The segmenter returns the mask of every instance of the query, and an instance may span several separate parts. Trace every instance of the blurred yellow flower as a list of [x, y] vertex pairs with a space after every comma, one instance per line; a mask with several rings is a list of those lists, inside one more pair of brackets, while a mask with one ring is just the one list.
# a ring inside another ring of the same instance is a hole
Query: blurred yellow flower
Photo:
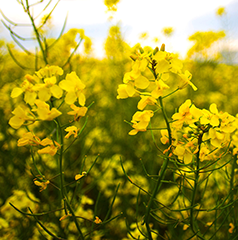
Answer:
[[129, 97], [133, 97], [133, 96], [136, 92], [135, 87], [134, 89], [134, 84], [130, 82], [126, 84], [119, 84], [117, 91], [118, 95], [117, 94], [117, 99], [124, 99]]
[[78, 98], [78, 103], [82, 106], [86, 105], [85, 104], [86, 99], [85, 96], [82, 91], [85, 87], [85, 86], [82, 82], [78, 77], [75, 72], [71, 72], [71, 73], [66, 75], [66, 79], [61, 81], [59, 84], [59, 87], [63, 88], [62, 89], [67, 91], [66, 97], [65, 98], [65, 102], [70, 105], [73, 104]]
[[230, 232], [228, 233], [233, 233], [233, 231], [235, 228], [235, 227], [233, 223], [229, 223], [229, 227], [230, 227], [228, 231]]
[[49, 78], [53, 76], [59, 76], [63, 75], [63, 69], [58, 66], [57, 66], [51, 65], [53, 66], [47, 66], [43, 68], [42, 67], [39, 71], [35, 72], [36, 76], [40, 78], [40, 79]]
[[223, 7], [221, 7], [217, 9], [216, 14], [219, 16], [225, 15], [226, 13], [225, 8]]
[[183, 160], [185, 164], [189, 164], [192, 160], [193, 159], [193, 155], [194, 155], [192, 151], [185, 145], [184, 145], [181, 144], [176, 146], [174, 151], [172, 152], [179, 158], [177, 159]]
[[19, 147], [24, 146], [30, 144], [28, 145], [36, 146], [40, 144], [41, 140], [35, 135], [31, 132], [28, 132], [24, 134], [23, 137], [18, 140], [18, 142], [17, 146]]
[[38, 108], [33, 110], [36, 111], [40, 120], [46, 121], [50, 121], [56, 118], [62, 114], [62, 113], [55, 108], [52, 108], [50, 111], [50, 108], [49, 104], [45, 103], [45, 102], [38, 99], [35, 101], [35, 105], [36, 104]]
[[69, 115], [74, 115], [74, 121], [78, 121], [80, 117], [82, 117], [86, 115], [88, 108], [86, 107], [77, 107], [76, 105], [72, 104], [69, 106], [74, 110], [67, 113]]
[[56, 98], [58, 99], [62, 96], [63, 92], [63, 90], [57, 85], [56, 84], [57, 81], [55, 76], [53, 76], [51, 77], [45, 78], [44, 81], [46, 83], [42, 84], [39, 84], [35, 85], [35, 88], [38, 92], [38, 96], [40, 100], [44, 101], [48, 101], [52, 95]]
[[97, 224], [103, 223], [102, 222], [100, 218], [96, 216], [95, 218], [97, 218], [93, 221]]
[[154, 97], [149, 96], [145, 96], [141, 95], [141, 97], [140, 95], [141, 99], [138, 103], [137, 107], [139, 110], [143, 110], [147, 105], [154, 105], [158, 102], [157, 101]]
[[177, 74], [181, 77], [178, 87], [179, 89], [183, 89], [184, 88], [188, 86], [186, 85], [190, 85], [193, 89], [195, 92], [197, 89], [197, 88], [191, 81], [192, 75], [187, 69], [184, 74], [181, 73]]
[[148, 87], [150, 83], [148, 79], [146, 77], [142, 76], [140, 71], [137, 68], [136, 70], [132, 70], [132, 71], [125, 74], [124, 77], [123, 82], [126, 83], [133, 82], [135, 87], [142, 89], [144, 89]]
[[12, 128], [17, 129], [21, 127], [25, 122], [26, 121], [30, 121], [34, 122], [35, 120], [35, 118], [32, 112], [27, 108], [25, 108], [25, 109], [20, 106], [19, 106], [15, 108], [13, 112], [12, 113], [16, 116], [14, 116], [9, 120], [9, 124]]
[[40, 145], [45, 146], [45, 147], [39, 150], [38, 151], [39, 154], [51, 154], [49, 155], [54, 156], [57, 152], [58, 149], [60, 149], [60, 144], [55, 141], [54, 142], [48, 138], [43, 139], [40, 143]]
[[40, 187], [40, 192], [46, 189], [48, 184], [50, 184], [50, 181], [49, 180], [40, 182], [41, 181], [35, 180], [34, 179], [34, 183], [35, 185]]
[[72, 135], [74, 135], [74, 138], [76, 138], [78, 134], [79, 129], [75, 126], [70, 126], [66, 128], [65, 131], [68, 132], [66, 136], [64, 137], [67, 138], [68, 138]]
[[133, 125], [132, 126], [134, 129], [129, 132], [129, 135], [135, 135], [140, 131], [146, 131], [146, 129], [149, 124], [151, 117], [153, 117], [154, 113], [152, 112], [154, 111], [148, 110], [141, 111], [143, 112], [138, 111], [133, 115], [132, 120]]
[[30, 82], [28, 80], [24, 80], [20, 88], [17, 87], [12, 90], [11, 95], [12, 98], [15, 98], [19, 96], [23, 93], [24, 93], [24, 101], [28, 104], [33, 105], [35, 100], [37, 96], [36, 90], [34, 85]]
[[161, 80], [157, 80], [155, 81], [156, 87], [151, 93], [151, 96], [156, 99], [163, 95], [164, 90], [169, 89], [169, 88], [170, 87]]

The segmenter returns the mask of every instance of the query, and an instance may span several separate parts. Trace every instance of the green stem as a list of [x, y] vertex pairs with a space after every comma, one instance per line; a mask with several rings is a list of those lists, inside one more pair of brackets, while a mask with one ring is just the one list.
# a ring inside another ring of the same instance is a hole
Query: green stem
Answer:
[[201, 148], [203, 133], [198, 136], [198, 151], [196, 155], [196, 168], [194, 172], [195, 175], [194, 184], [192, 195], [190, 213], [190, 225], [193, 232], [193, 233], [197, 233], [197, 236], [202, 239], [205, 239], [198, 233], [199, 231], [198, 227], [195, 223], [194, 214], [194, 209], [196, 202], [196, 196], [198, 183], [199, 177], [199, 169], [200, 159], [199, 157]]
[[[56, 119], [58, 130], [60, 141], [61, 149], [60, 147], [59, 162], [60, 182], [61, 199], [65, 200], [64, 201], [64, 205], [67, 206], [72, 215], [73, 220], [74, 220], [76, 227], [79, 233], [79, 239], [83, 240], [84, 238], [78, 222], [76, 217], [69, 200], [67, 194], [65, 190], [64, 183], [63, 163], [64, 143], [64, 139], [63, 137], [62, 128], [59, 120], [58, 118]], [[67, 212], [65, 208], [65, 212], [67, 215]]]
[[234, 157], [232, 165], [232, 167], [230, 179], [230, 191], [229, 191], [231, 194], [230, 198], [230, 202], [233, 202], [234, 201], [233, 192], [234, 182], [233, 184], [234, 179], [235, 167], [236, 165], [237, 155], [237, 153]]
[[[149, 240], [154, 240], [152, 239], [151, 230], [149, 224], [150, 214], [153, 202], [162, 184], [162, 180], [164, 179], [165, 174], [169, 161], [169, 155], [170, 151], [167, 151], [166, 154], [164, 161], [160, 170], [158, 174], [159, 176], [155, 186], [152, 194], [148, 203], [146, 210], [145, 218], [145, 222], [147, 230]], [[172, 137], [170, 125], [163, 105], [162, 97], [159, 97], [159, 101], [161, 106], [163, 116], [166, 123], [167, 128], [169, 136], [169, 146], [171, 146], [172, 142]]]
[[230, 211], [233, 213], [229, 216], [233, 219], [229, 220], [232, 222], [236, 221], [235, 212], [231, 210], [235, 208], [234, 199], [234, 180], [235, 170], [237, 158], [237, 154], [235, 154], [235, 156], [233, 158], [232, 168], [231, 172], [230, 181], [230, 189], [229, 191], [230, 195], [230, 199], [229, 203], [231, 204]]
[[41, 50], [45, 64], [49, 64], [48, 63], [46, 56], [46, 52], [43, 47], [40, 37], [40, 35], [38, 31], [33, 18], [30, 12], [29, 7], [30, 9], [29, 5], [28, 0], [26, 0], [26, 9], [25, 9], [31, 21], [31, 23], [35, 33], [37, 41]]

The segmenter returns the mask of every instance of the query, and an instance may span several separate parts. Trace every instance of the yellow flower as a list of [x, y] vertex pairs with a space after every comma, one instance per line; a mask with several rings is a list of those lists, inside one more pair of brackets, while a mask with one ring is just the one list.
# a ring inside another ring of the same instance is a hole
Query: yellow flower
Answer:
[[190, 85], [193, 89], [195, 92], [197, 89], [197, 88], [191, 81], [192, 75], [187, 69], [184, 74], [180, 73], [178, 74], [181, 78], [178, 88], [181, 89], [185, 88], [186, 87], [188, 86], [186, 85]]
[[135, 128], [129, 132], [129, 135], [134, 135], [138, 133], [140, 131], [146, 131], [146, 129], [150, 121], [151, 117], [153, 117], [154, 114], [153, 111], [149, 110], [143, 110], [145, 111], [141, 112], [138, 111], [134, 114], [131, 122], [133, 123], [132, 127]]
[[169, 87], [169, 86], [165, 84], [162, 80], [157, 80], [155, 81], [156, 87], [151, 93], [152, 97], [154, 97], [156, 99], [161, 96], [163, 95], [164, 90], [168, 89]]
[[220, 122], [219, 120], [218, 111], [216, 106], [217, 105], [213, 103], [210, 107], [210, 111], [209, 111], [205, 109], [202, 110], [203, 115], [200, 119], [200, 123], [203, 125], [209, 124], [214, 127], [219, 126]]
[[222, 15], [226, 14], [226, 12], [224, 7], [221, 7], [217, 9], [216, 13], [218, 16], [222, 16]]
[[45, 67], [40, 69], [39, 71], [35, 72], [36, 76], [41, 79], [45, 78], [49, 78], [53, 76], [59, 76], [63, 75], [63, 69], [58, 66], [47, 66]]
[[60, 148], [60, 144], [55, 141], [54, 142], [48, 138], [43, 139], [40, 143], [40, 145], [45, 146], [45, 147], [39, 150], [38, 151], [39, 154], [51, 154], [49, 155], [53, 156], [58, 152], [56, 151]]
[[93, 221], [97, 224], [103, 223], [102, 222], [100, 218], [96, 216], [95, 218], [97, 218]]
[[133, 83], [130, 82], [126, 84], [120, 84], [118, 87], [117, 92], [118, 94], [117, 99], [124, 99], [129, 97], [133, 97], [133, 96], [136, 92], [135, 88], [134, 87]]
[[78, 128], [74, 126], [69, 126], [71, 127], [68, 127], [64, 130], [67, 132], [68, 132], [66, 136], [65, 137], [65, 138], [69, 138], [71, 135], [75, 135], [74, 136], [75, 139], [78, 135], [79, 128], [78, 130]]
[[78, 77], [75, 72], [71, 72], [70, 74], [67, 74], [66, 79], [61, 81], [59, 84], [59, 86], [63, 89], [67, 91], [66, 97], [65, 98], [65, 102], [70, 105], [73, 104], [78, 98], [78, 101], [79, 105], [84, 106], [85, 104], [86, 99], [85, 96], [82, 91], [85, 87], [85, 86], [82, 82]]
[[36, 90], [34, 85], [30, 82], [28, 80], [24, 80], [20, 88], [17, 87], [12, 90], [11, 95], [12, 98], [15, 98], [19, 96], [23, 93], [24, 93], [24, 101], [28, 104], [33, 105], [35, 100], [37, 96]]
[[[34, 113], [31, 113], [29, 109], [24, 109], [20, 106], [16, 107], [18, 108], [15, 108], [13, 112], [12, 112], [15, 116], [12, 117], [9, 121], [10, 126], [15, 129], [17, 129], [21, 127], [25, 122], [26, 121], [30, 121], [34, 122], [35, 118], [33, 114]], [[30, 113], [31, 115], [31, 116], [29, 115]]]
[[24, 134], [23, 137], [18, 140], [18, 142], [17, 146], [21, 147], [22, 146], [29, 145], [27, 144], [34, 146], [36, 146], [40, 144], [41, 140], [35, 135], [31, 132], [28, 132]]
[[76, 181], [87, 175], [87, 172], [85, 171], [83, 171], [82, 174], [79, 174], [75, 175], [75, 179]]
[[138, 103], [137, 107], [139, 110], [143, 110], [147, 105], [154, 105], [158, 102], [157, 101], [154, 97], [148, 96], [142, 96], [141, 94], [140, 98], [141, 96], [141, 99]]
[[34, 179], [34, 183], [36, 186], [40, 186], [40, 192], [46, 189], [48, 184], [50, 184], [50, 181], [49, 180], [40, 182], [41, 181], [35, 180]]
[[168, 130], [167, 129], [163, 129], [162, 131], [161, 129], [161, 139], [160, 139], [162, 143], [162, 144], [166, 144], [169, 143]]
[[46, 121], [50, 121], [56, 118], [62, 114], [62, 113], [55, 108], [52, 108], [50, 111], [50, 106], [44, 102], [38, 99], [35, 101], [35, 105], [36, 104], [38, 108], [33, 111], [36, 111], [40, 120]]
[[145, 89], [149, 86], [150, 82], [149, 81], [146, 77], [142, 76], [140, 71], [138, 70], [132, 70], [132, 71], [125, 74], [123, 80], [124, 84], [125, 83], [133, 82], [133, 85], [137, 88], [141, 89]]
[[178, 128], [178, 129], [182, 128], [184, 122], [185, 123], [190, 124], [194, 122], [193, 116], [190, 110], [191, 104], [192, 106], [191, 100], [186, 100], [179, 108], [179, 112], [174, 114], [172, 117], [173, 121], [174, 120], [173, 124], [172, 124], [174, 128]]
[[231, 115], [226, 112], [224, 113], [219, 114], [219, 116], [221, 121], [220, 126], [221, 131], [225, 132], [226, 133], [230, 133], [234, 132], [237, 128], [237, 124], [236, 119], [235, 117]]
[[80, 117], [82, 117], [86, 115], [88, 108], [86, 107], [77, 107], [76, 105], [72, 104], [69, 106], [74, 110], [67, 113], [69, 115], [74, 115], [74, 121], [78, 121]]
[[38, 96], [40, 100], [44, 101], [48, 101], [52, 95], [56, 98], [58, 99], [62, 96], [63, 92], [63, 90], [57, 85], [56, 84], [57, 81], [55, 76], [51, 76], [53, 77], [45, 78], [44, 81], [46, 83], [42, 84], [37, 84], [35, 87], [35, 88], [38, 92]]
[[222, 146], [223, 145], [228, 144], [228, 143], [230, 139], [230, 134], [228, 133], [221, 132], [219, 128], [213, 129], [215, 128], [210, 128], [208, 132], [204, 133], [203, 137], [203, 141], [210, 139], [211, 144], [215, 147], [217, 148], [221, 148]]
[[180, 144], [179, 146], [178, 144], [173, 152], [178, 158], [178, 159], [183, 160], [185, 164], [189, 164], [192, 160], [193, 156], [193, 154], [189, 148], [185, 145]]

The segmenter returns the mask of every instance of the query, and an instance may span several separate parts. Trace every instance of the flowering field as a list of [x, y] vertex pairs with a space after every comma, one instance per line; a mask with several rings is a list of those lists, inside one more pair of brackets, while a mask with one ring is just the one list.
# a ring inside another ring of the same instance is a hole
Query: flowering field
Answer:
[[[71, 29], [67, 33], [62, 32], [58, 39], [47, 38], [48, 24], [51, 14], [44, 16], [39, 26], [35, 22], [29, 1], [19, 1], [31, 21], [32, 29], [38, 45], [35, 52], [28, 52], [20, 42], [11, 27], [12, 22], [4, 15], [4, 24], [12, 35], [16, 43], [9, 43], [2, 39], [0, 43], [1, 78], [0, 107], [1, 114], [0, 139], [0, 238], [4, 240], [39, 239], [96, 239], [164, 239], [168, 240], [193, 239], [237, 239], [238, 215], [237, 209], [238, 191], [237, 173], [238, 135], [237, 97], [238, 81], [238, 67], [225, 59], [211, 47], [225, 36], [225, 32], [197, 32], [189, 38], [195, 43], [188, 53], [186, 59], [181, 60], [178, 55], [169, 51], [164, 44], [155, 48], [136, 46], [131, 47], [123, 40], [119, 26], [111, 26], [105, 44], [106, 57], [101, 60], [93, 58], [90, 54], [92, 41], [84, 33], [84, 29]], [[116, 1], [104, 1], [110, 10], [115, 10]], [[224, 8], [218, 14], [223, 15]], [[18, 51], [16, 44], [22, 48]]]

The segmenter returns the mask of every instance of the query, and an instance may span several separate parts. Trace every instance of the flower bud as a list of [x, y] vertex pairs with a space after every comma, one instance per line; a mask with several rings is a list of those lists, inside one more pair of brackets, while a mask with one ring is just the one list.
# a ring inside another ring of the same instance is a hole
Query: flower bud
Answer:
[[141, 47], [140, 46], [139, 50], [142, 55], [144, 52], [143, 48]]
[[162, 44], [160, 50], [161, 51], [165, 51], [165, 44]]
[[153, 56], [154, 55], [160, 50], [158, 49], [160, 48], [156, 47], [153, 52]]

